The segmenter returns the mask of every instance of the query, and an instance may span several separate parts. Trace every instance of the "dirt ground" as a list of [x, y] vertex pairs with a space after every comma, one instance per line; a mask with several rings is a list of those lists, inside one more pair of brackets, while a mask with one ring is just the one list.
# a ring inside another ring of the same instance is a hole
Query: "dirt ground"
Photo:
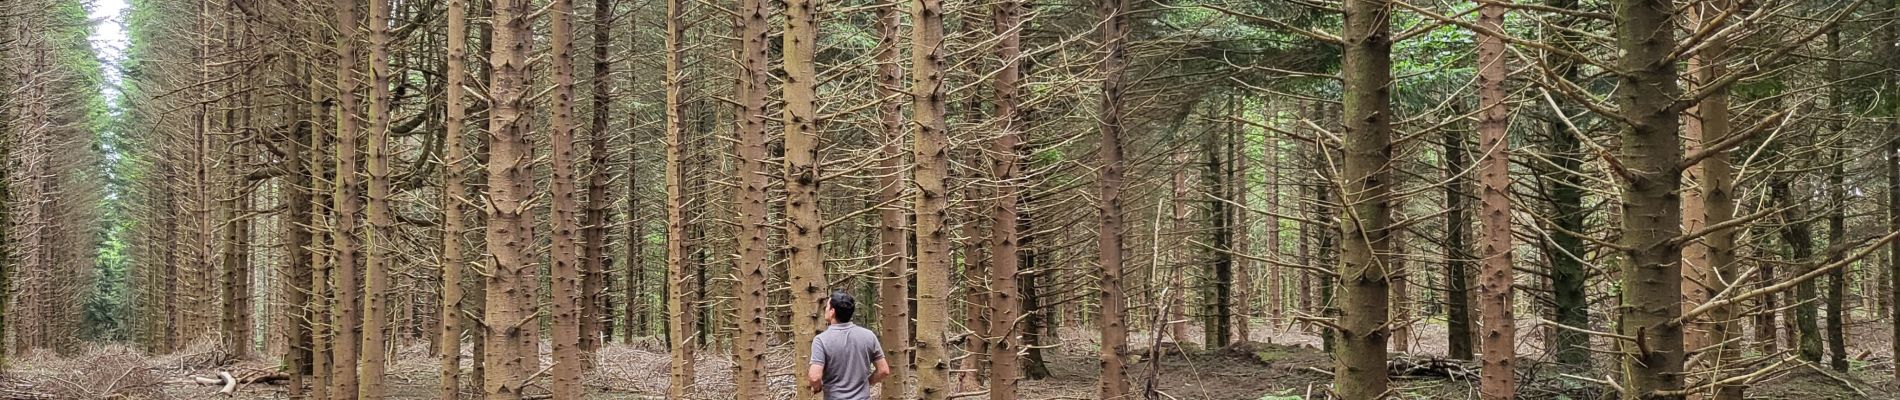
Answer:
[[[1332, 361], [1318, 349], [1320, 338], [1295, 330], [1258, 326], [1249, 344], [1205, 351], [1194, 344], [1165, 343], [1154, 353], [1152, 336], [1137, 334], [1130, 340], [1135, 355], [1129, 374], [1138, 391], [1150, 385], [1165, 399], [1279, 400], [1325, 399]], [[16, 358], [0, 386], [0, 399], [286, 399], [282, 385], [254, 384], [240, 386], [234, 396], [218, 396], [218, 386], [200, 384], [192, 377], [213, 377], [217, 371], [233, 371], [236, 375], [269, 373], [276, 365], [273, 360], [230, 361], [208, 344], [172, 355], [149, 357], [122, 345], [97, 345], [81, 354], [63, 357], [41, 352]], [[1801, 364], [1787, 364], [1750, 388], [1751, 399], [1896, 399], [1889, 330], [1871, 323], [1855, 327], [1849, 341], [1854, 371], [1844, 375]], [[1393, 384], [1398, 399], [1475, 399], [1475, 365], [1442, 360], [1443, 326], [1422, 325], [1415, 330], [1411, 352], [1394, 357], [1405, 361]], [[661, 399], [665, 391], [667, 354], [654, 339], [610, 345], [598, 352], [597, 367], [587, 378], [591, 399]], [[1043, 350], [1052, 376], [1046, 379], [1022, 381], [1020, 392], [1023, 399], [1094, 399], [1099, 371], [1097, 339], [1086, 330], [1062, 329], [1060, 345]], [[1539, 329], [1526, 329], [1520, 340], [1522, 397], [1536, 399], [1594, 399], [1614, 396], [1605, 386], [1559, 374], [1538, 358], [1542, 353]], [[433, 399], [438, 369], [423, 345], [397, 348], [389, 372], [390, 399]], [[731, 365], [724, 352], [700, 352], [697, 385], [704, 399], [732, 399]], [[769, 351], [770, 383], [781, 400], [791, 398], [793, 361], [787, 345]], [[1190, 328], [1189, 339], [1198, 339], [1199, 333]], [[981, 390], [973, 385], [959, 390]]]

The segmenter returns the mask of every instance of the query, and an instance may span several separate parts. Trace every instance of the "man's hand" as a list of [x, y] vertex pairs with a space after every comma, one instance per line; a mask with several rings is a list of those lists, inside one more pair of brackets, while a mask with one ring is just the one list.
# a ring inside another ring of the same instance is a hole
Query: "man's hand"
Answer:
[[807, 378], [810, 389], [812, 393], [817, 394], [822, 392], [822, 381], [824, 366], [823, 364], [811, 364], [808, 369]]
[[879, 358], [875, 363], [876, 369], [868, 381], [872, 385], [877, 385], [891, 374], [891, 371], [887, 361], [883, 358]]

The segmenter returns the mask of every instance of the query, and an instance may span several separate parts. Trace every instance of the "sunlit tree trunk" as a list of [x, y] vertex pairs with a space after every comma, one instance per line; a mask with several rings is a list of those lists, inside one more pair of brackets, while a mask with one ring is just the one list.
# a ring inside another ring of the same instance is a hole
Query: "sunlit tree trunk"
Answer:
[[534, 225], [530, 199], [535, 197], [532, 172], [533, 154], [526, 110], [529, 93], [527, 63], [532, 41], [529, 20], [531, 8], [529, 0], [494, 0], [491, 21], [493, 29], [488, 58], [493, 76], [489, 85], [487, 182], [485, 211], [486, 247], [490, 255], [483, 322], [485, 330], [484, 393], [488, 400], [520, 399], [531, 376], [539, 370], [538, 344], [532, 331], [538, 329], [538, 288], [535, 259], [531, 251]]
[[1125, 294], [1123, 290], [1123, 215], [1121, 194], [1125, 165], [1122, 146], [1123, 115], [1123, 73], [1129, 29], [1127, 15], [1131, 10], [1131, 2], [1127, 0], [1098, 1], [1097, 17], [1104, 20], [1100, 27], [1103, 56], [1102, 62], [1097, 66], [1101, 72], [1100, 135], [1097, 158], [1097, 206], [1099, 210], [1100, 225], [1097, 229], [1097, 243], [1101, 310], [1098, 322], [1101, 339], [1100, 356], [1102, 371], [1098, 394], [1100, 399], [1121, 399], [1131, 394], [1126, 370], [1127, 328], [1125, 321]]

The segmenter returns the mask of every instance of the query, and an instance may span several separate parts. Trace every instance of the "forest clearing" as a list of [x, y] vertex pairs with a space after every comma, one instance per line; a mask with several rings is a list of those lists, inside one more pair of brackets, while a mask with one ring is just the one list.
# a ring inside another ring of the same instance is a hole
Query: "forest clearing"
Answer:
[[1900, 1], [1878, 0], [0, 0], [0, 373], [0, 399], [919, 399], [1558, 400], [1900, 399]]

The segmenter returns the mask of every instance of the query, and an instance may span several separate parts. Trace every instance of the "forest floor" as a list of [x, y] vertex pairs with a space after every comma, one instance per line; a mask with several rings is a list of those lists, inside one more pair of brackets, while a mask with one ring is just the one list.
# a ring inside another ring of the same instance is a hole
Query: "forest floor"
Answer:
[[[167, 356], [145, 356], [123, 345], [94, 345], [80, 354], [61, 357], [44, 352], [15, 358], [0, 385], [0, 399], [286, 399], [282, 384], [245, 384], [228, 396], [218, 394], [219, 386], [202, 384], [192, 377], [215, 378], [218, 371], [229, 371], [238, 376], [270, 374], [276, 364], [271, 360], [230, 361], [209, 344]], [[1298, 331], [1257, 326], [1249, 344], [1205, 351], [1193, 344], [1162, 343], [1159, 357], [1150, 357], [1155, 343], [1148, 333], [1132, 334], [1129, 377], [1139, 391], [1151, 382], [1164, 399], [1280, 400], [1324, 398], [1332, 361], [1318, 349], [1320, 338]], [[1754, 385], [1749, 392], [1751, 399], [1900, 399], [1893, 383], [1892, 332], [1882, 324], [1864, 323], [1850, 329], [1849, 347], [1853, 372], [1843, 375], [1802, 364], [1790, 364]], [[1395, 356], [1393, 388], [1400, 399], [1475, 399], [1476, 365], [1442, 360], [1445, 333], [1442, 324], [1420, 324], [1408, 353]], [[596, 369], [587, 376], [591, 399], [661, 399], [665, 391], [668, 355], [655, 339], [611, 345], [599, 350]], [[1099, 343], [1090, 330], [1060, 329], [1062, 344], [1044, 350], [1051, 377], [1021, 382], [1022, 399], [1093, 399], [1099, 375]], [[1522, 396], [1537, 399], [1587, 399], [1610, 398], [1602, 386], [1558, 374], [1541, 357], [1541, 339], [1534, 328], [1520, 338]], [[436, 399], [436, 359], [420, 344], [398, 347], [388, 372], [389, 399]], [[698, 364], [698, 389], [705, 398], [732, 399], [731, 365], [725, 353], [701, 352]], [[793, 382], [791, 352], [782, 346], [769, 353], [768, 364], [776, 369], [768, 381], [781, 398], [790, 398]], [[1199, 331], [1190, 327], [1187, 338], [1199, 338]], [[1609, 359], [1598, 360], [1600, 375]], [[982, 390], [974, 384], [959, 391]]]

